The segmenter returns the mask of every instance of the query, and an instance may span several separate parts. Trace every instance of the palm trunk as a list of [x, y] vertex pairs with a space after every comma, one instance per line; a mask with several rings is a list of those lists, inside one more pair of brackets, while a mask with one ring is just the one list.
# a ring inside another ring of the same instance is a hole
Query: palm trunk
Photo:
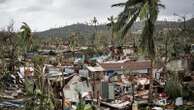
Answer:
[[165, 47], [165, 58], [166, 56], [165, 61], [165, 65], [167, 63], [168, 51], [168, 41], [166, 36]]
[[[62, 77], [63, 79], [62, 80], [61, 89], [62, 101], [62, 110], [64, 110], [64, 104], [65, 98], [64, 100], [65, 97], [64, 96], [63, 89], [64, 85], [63, 87], [64, 83], [64, 77]], [[63, 74], [63, 76], [64, 76], [64, 75]]]
[[133, 104], [135, 99], [133, 98], [135, 98], [134, 95], [134, 84], [132, 80], [132, 99], [131, 108]]
[[97, 33], [97, 26], [95, 22], [95, 33], [94, 38], [95, 36], [94, 41], [94, 47], [96, 48], [95, 44], [98, 44]]
[[150, 76], [150, 81], [149, 94], [149, 104], [152, 104], [153, 98], [153, 59], [151, 59], [151, 63]]
[[95, 78], [95, 73], [93, 73], [93, 96], [95, 99], [95, 83], [96, 85]]
[[113, 42], [114, 34], [112, 29], [111, 38], [111, 44], [113, 47], [114, 44], [114, 40]]

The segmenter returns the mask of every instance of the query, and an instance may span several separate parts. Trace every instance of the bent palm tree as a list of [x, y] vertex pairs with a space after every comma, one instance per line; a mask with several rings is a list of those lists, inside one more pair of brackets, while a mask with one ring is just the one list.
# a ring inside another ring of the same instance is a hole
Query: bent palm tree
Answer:
[[23, 24], [20, 29], [21, 30], [20, 34], [21, 38], [21, 43], [22, 47], [24, 47], [25, 52], [29, 50], [31, 50], [32, 46], [32, 33], [30, 28], [27, 23], [23, 22]]
[[[137, 19], [140, 18], [140, 20], [144, 22], [144, 27], [141, 36], [141, 40], [142, 40], [140, 45], [143, 51], [145, 52], [145, 49], [147, 54], [151, 60], [151, 66], [153, 65], [153, 61], [155, 57], [155, 48], [153, 35], [155, 27], [155, 23], [157, 19], [159, 11], [159, 7], [164, 7], [164, 5], [160, 4], [160, 0], [128, 0], [128, 1], [124, 3], [120, 3], [112, 5], [113, 7], [115, 6], [119, 6], [124, 7], [124, 11], [119, 14], [117, 23], [115, 29], [117, 31], [121, 31], [121, 33], [122, 37], [126, 35], [128, 31]], [[152, 66], [151, 68], [151, 72], [150, 76], [151, 78], [150, 83], [149, 98], [149, 102], [152, 102], [152, 88], [153, 84], [152, 75]]]
[[150, 58], [154, 58], [155, 53], [155, 49], [153, 36], [155, 25], [159, 11], [159, 7], [164, 7], [161, 3], [160, 5], [160, 0], [128, 0], [128, 1], [124, 3], [120, 3], [112, 5], [113, 7], [117, 6], [122, 7], [124, 7], [124, 11], [119, 14], [117, 24], [115, 28], [116, 31], [121, 31], [122, 34], [120, 35], [124, 36], [126, 35], [128, 31], [136, 20], [137, 20], [139, 17], [141, 21], [144, 21], [144, 26], [143, 31], [141, 36], [142, 40], [141, 45], [142, 49], [147, 51], [147, 53]]

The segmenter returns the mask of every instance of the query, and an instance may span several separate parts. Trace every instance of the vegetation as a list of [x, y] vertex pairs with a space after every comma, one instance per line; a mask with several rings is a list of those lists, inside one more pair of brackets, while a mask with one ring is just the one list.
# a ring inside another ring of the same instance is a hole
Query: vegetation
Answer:
[[[66, 41], [71, 41], [72, 33], [76, 34], [77, 43], [81, 46], [87, 46], [93, 44], [92, 42], [94, 39], [94, 35], [95, 29], [94, 25], [84, 24], [74, 24], [68, 26], [56, 28], [41, 32], [36, 32], [32, 35], [36, 36], [32, 39], [39, 39], [38, 43], [39, 42], [41, 41], [42, 42], [38, 44], [46, 44], [44, 45], [52, 44], [57, 42], [60, 44], [65, 42]], [[174, 37], [179, 36], [181, 36], [176, 38], [180, 41], [182, 36], [187, 36], [188, 41], [192, 42], [193, 40], [191, 36], [193, 31], [190, 29], [189, 33], [185, 35], [179, 30], [179, 26], [183, 23], [181, 22], [160, 21], [155, 22], [155, 30], [153, 39], [155, 40], [156, 53], [158, 53], [160, 48], [159, 44], [162, 44], [162, 49], [164, 49], [165, 41], [164, 43], [165, 38], [171, 39], [170, 35], [171, 36], [173, 36], [171, 33], [174, 33]], [[139, 30], [143, 29], [144, 24], [143, 24], [145, 20], [142, 20], [142, 22], [134, 22], [133, 26], [131, 28], [125, 36], [126, 37], [117, 37], [121, 35], [122, 34], [117, 33], [117, 34], [114, 32], [114, 37], [115, 45], [128, 45], [135, 44], [136, 47], [139, 47], [142, 43], [138, 41], [142, 41], [142, 35], [140, 35]], [[101, 45], [102, 47], [106, 47], [110, 44], [112, 37], [112, 32], [116, 30], [112, 30], [112, 27], [110, 27], [110, 22], [111, 24], [110, 17], [109, 16], [108, 25], [109, 26], [101, 24], [96, 26], [98, 31], [96, 36], [98, 41], [96, 41], [98, 46]], [[188, 27], [192, 27], [190, 26], [194, 25], [192, 21], [193, 19], [186, 21], [186, 26]], [[168, 28], [169, 32], [164, 31]], [[164, 34], [158, 34], [162, 32]], [[41, 47], [39, 46], [35, 45], [37, 46], [35, 47]], [[112, 17], [115, 19], [117, 18]], [[115, 24], [117, 24], [116, 21]], [[170, 42], [170, 41], [171, 40], [167, 41]], [[166, 34], [169, 33], [168, 35]], [[44, 46], [47, 47], [49, 46]], [[181, 49], [183, 48], [182, 46]]]
[[122, 34], [120, 35], [122, 36], [126, 35], [128, 31], [134, 23], [138, 18], [138, 17], [144, 22], [144, 26], [141, 37], [141, 46], [143, 50], [147, 50], [148, 55], [153, 58], [153, 57], [155, 54], [154, 38], [153, 37], [155, 26], [155, 22], [156, 22], [160, 7], [164, 7], [165, 6], [161, 5], [159, 0], [147, 0], [143, 1], [139, 0], [128, 0], [127, 2], [123, 3], [114, 4], [113, 7], [115, 6], [124, 7], [124, 11], [121, 13], [120, 14], [117, 22], [116, 29], [117, 31], [121, 31]]
[[166, 81], [165, 90], [170, 97], [174, 99], [177, 99], [175, 98], [183, 96], [183, 86], [179, 77], [178, 78], [178, 73], [173, 73], [173, 71], [170, 75], [169, 73], [169, 78], [167, 82]]
[[20, 35], [19, 44], [24, 48], [24, 52], [26, 52], [32, 49], [32, 33], [30, 27], [28, 25], [28, 23], [27, 25], [24, 21], [23, 24], [20, 29], [22, 31], [18, 34]]
[[45, 61], [45, 58], [40, 56], [37, 56], [33, 58], [34, 65], [35, 69], [35, 79], [33, 80], [26, 78], [25, 79], [25, 84], [26, 96], [30, 97], [30, 100], [25, 102], [25, 109], [30, 110], [43, 110], [41, 109], [48, 110], [54, 110], [55, 106], [54, 107], [55, 102], [54, 97], [52, 92], [51, 87], [47, 81], [49, 80], [45, 79], [43, 69], [43, 65]]
[[111, 45], [114, 45], [114, 36], [115, 34], [114, 29], [116, 17], [115, 19], [114, 16], [110, 16], [112, 17], [107, 18], [110, 23], [107, 24], [107, 25], [111, 31]]
[[[38, 39], [32, 39], [32, 33], [30, 27], [25, 23], [20, 27], [21, 31], [19, 32], [15, 32], [13, 28], [13, 23], [12, 23], [8, 26], [7, 30], [3, 31], [0, 32], [1, 40], [1, 46], [0, 50], [2, 53], [0, 58], [2, 62], [3, 66], [0, 76], [0, 80], [4, 80], [0, 82], [1, 86], [1, 90], [3, 90], [14, 84], [11, 75], [15, 75], [17, 79], [18, 75], [16, 73], [16, 68], [22, 64], [23, 64], [25, 69], [25, 67], [27, 62], [22, 60], [24, 59], [19, 57], [23, 57], [27, 52], [32, 50], [34, 45], [32, 43]], [[36, 56], [33, 58], [33, 62], [35, 69], [35, 79], [31, 79], [27, 77], [26, 76], [23, 84], [25, 88], [24, 89], [26, 98], [27, 97], [29, 97], [29, 100], [25, 102], [25, 109], [32, 110], [39, 110], [43, 109], [48, 110], [54, 110], [54, 100], [52, 91], [47, 90], [51, 86], [46, 84], [49, 84], [45, 82], [48, 81], [44, 78], [43, 67], [44, 61], [45, 63], [44, 57], [40, 56]], [[19, 84], [19, 80], [16, 80], [16, 83]]]
[[[121, 36], [123, 37], [127, 34], [129, 30], [137, 19], [140, 18], [140, 20], [144, 22], [144, 25], [143, 30], [141, 34], [141, 41], [140, 46], [144, 53], [146, 52], [146, 53], [151, 60], [151, 65], [153, 65], [153, 61], [155, 58], [155, 48], [154, 39], [155, 23], [156, 23], [160, 7], [164, 7], [161, 3], [160, 5], [160, 0], [143, 0], [145, 1], [139, 0], [128, 0], [127, 2], [115, 4], [111, 6], [115, 7], [114, 6], [124, 7], [124, 11], [119, 14], [117, 22], [115, 28], [116, 31], [120, 31], [121, 32]], [[148, 101], [152, 102], [152, 90], [153, 82], [151, 79], [150, 83], [149, 98], [150, 100]], [[150, 77], [152, 77], [152, 69], [151, 67], [151, 72]]]
[[[59, 109], [54, 106], [58, 103], [54, 97], [54, 93], [50, 84], [44, 72], [44, 65], [46, 61], [45, 57], [41, 55], [36, 55], [31, 59], [25, 58], [25, 55], [31, 52], [37, 52], [42, 49], [57, 50], [65, 50], [63, 47], [68, 45], [73, 53], [73, 57], [75, 57], [75, 51], [80, 47], [84, 46], [88, 48], [82, 51], [88, 54], [88, 56], [93, 55], [93, 53], [103, 54], [109, 45], [116, 46], [132, 45], [137, 51], [139, 48], [152, 60], [152, 67], [154, 60], [159, 66], [161, 62], [164, 65], [172, 59], [178, 59], [182, 54], [187, 55], [191, 55], [190, 46], [193, 42], [193, 33], [194, 19], [189, 20], [184, 22], [184, 30], [181, 26], [183, 22], [157, 22], [157, 19], [160, 9], [165, 7], [160, 2], [160, 0], [128, 0], [125, 2], [112, 5], [114, 7], [124, 7], [124, 11], [119, 14], [118, 19], [112, 16], [108, 18], [107, 24], [98, 25], [98, 21], [96, 17], [94, 17], [91, 24], [76, 24], [40, 32], [32, 32], [30, 27], [27, 23], [23, 22], [19, 32], [16, 32], [13, 27], [15, 23], [11, 22], [7, 29], [0, 31], [0, 94], [6, 88], [7, 88], [14, 82], [10, 76], [16, 76], [16, 84], [21, 84], [23, 88], [24, 94], [28, 99], [25, 103], [25, 110], [50, 110]], [[177, 73], [169, 72], [165, 88], [166, 93], [173, 99], [189, 94], [187, 88], [183, 83], [182, 78]], [[19, 80], [17, 73], [17, 69], [22, 65], [25, 69], [28, 63], [32, 63], [34, 68], [34, 76], [30, 78], [26, 75], [23, 81]], [[92, 110], [93, 105], [86, 104], [82, 101], [80, 92], [79, 95], [80, 101], [77, 106], [77, 110]], [[59, 62], [64, 63], [62, 61], [64, 52], [57, 56], [58, 58], [55, 67]], [[150, 100], [152, 97], [152, 90], [153, 80], [151, 80], [150, 89]], [[62, 95], [62, 102], [64, 101], [63, 90], [59, 89]], [[49, 54], [56, 56], [56, 52], [50, 51]], [[61, 89], [65, 84], [64, 79], [61, 83]], [[149, 77], [153, 77], [151, 73]], [[165, 61], [160, 59], [165, 58]]]

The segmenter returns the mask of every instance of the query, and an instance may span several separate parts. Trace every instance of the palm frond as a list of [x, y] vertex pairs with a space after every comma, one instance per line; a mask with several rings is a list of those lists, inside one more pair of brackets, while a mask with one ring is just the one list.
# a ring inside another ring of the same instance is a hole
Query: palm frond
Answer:
[[130, 20], [124, 27], [122, 30], [121, 37], [124, 37], [127, 33], [128, 31], [132, 26], [136, 20], [140, 12], [138, 9], [135, 14], [134, 14]]
[[165, 9], [166, 8], [165, 5], [159, 3], [158, 6], [160, 8], [164, 8]]
[[140, 45], [142, 48], [142, 49], [147, 51], [148, 55], [152, 58], [154, 58], [155, 54], [155, 48], [153, 35], [155, 27], [155, 23], [157, 19], [160, 7], [165, 8], [165, 6], [161, 4], [160, 5], [160, 0], [129, 0], [125, 3], [120, 3], [112, 5], [113, 6], [125, 6], [124, 11], [119, 14], [115, 29], [116, 32], [121, 31], [121, 35], [122, 37], [127, 34], [128, 31], [131, 27], [138, 17], [140, 17], [140, 20], [143, 20], [145, 24], [141, 35], [142, 41]]
[[129, 7], [134, 6], [140, 4], [144, 3], [143, 4], [145, 3], [145, 0], [128, 0], [126, 3], [127, 6]]
[[140, 13], [139, 18], [140, 16], [140, 20], [145, 20], [143, 19], [147, 18], [148, 14], [149, 10], [148, 12], [149, 9], [147, 8], [149, 8], [148, 3], [145, 3], [142, 7]]
[[154, 58], [155, 54], [155, 48], [153, 35], [154, 29], [154, 25], [150, 19], [148, 19], [145, 23], [145, 25], [143, 31], [141, 35], [142, 40], [140, 45], [143, 51], [145, 52], [146, 49], [147, 52], [149, 57], [150, 56], [152, 58]]
[[125, 9], [121, 14], [120, 12], [118, 19], [114, 28], [114, 31], [118, 32], [120, 29], [121, 31], [121, 29], [125, 24], [129, 17], [129, 13], [128, 15], [129, 11], [130, 10]]
[[122, 13], [120, 14], [119, 15], [117, 22], [114, 28], [114, 30], [118, 32], [118, 31], [122, 30], [123, 27], [124, 29], [125, 24], [129, 22], [133, 17], [133, 15], [135, 15], [141, 6], [139, 5], [135, 7], [126, 7]]
[[124, 7], [126, 5], [126, 1], [125, 3], [120, 3], [114, 4], [110, 7]]

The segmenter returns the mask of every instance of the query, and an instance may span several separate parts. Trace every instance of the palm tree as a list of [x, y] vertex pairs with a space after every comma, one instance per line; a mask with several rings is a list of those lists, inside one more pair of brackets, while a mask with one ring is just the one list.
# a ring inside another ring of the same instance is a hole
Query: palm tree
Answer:
[[26, 51], [31, 50], [32, 46], [32, 33], [30, 28], [27, 23], [23, 22], [23, 24], [20, 29], [21, 30], [20, 34], [21, 38], [21, 44], [24, 49], [25, 52], [28, 52]]
[[70, 50], [72, 51], [73, 57], [73, 62], [75, 59], [75, 53], [76, 49], [78, 46], [78, 37], [76, 32], [72, 32], [70, 36], [69, 43]]
[[95, 42], [97, 39], [97, 25], [98, 21], [96, 17], [94, 17], [92, 21], [92, 25], [93, 24], [95, 29], [94, 34], [94, 39], [91, 40], [93, 40], [92, 45], [97, 42]]
[[72, 32], [70, 36], [69, 43], [69, 44], [71, 51], [75, 51], [75, 49], [78, 45], [77, 33], [76, 32]]
[[[146, 54], [148, 55], [151, 60], [151, 66], [153, 66], [153, 61], [155, 57], [155, 49], [154, 40], [153, 36], [155, 27], [155, 23], [157, 19], [160, 7], [164, 7], [164, 5], [160, 4], [160, 0], [128, 0], [127, 2], [115, 4], [111, 6], [113, 7], [117, 6], [122, 7], [124, 7], [124, 11], [119, 14], [115, 29], [117, 32], [120, 31], [122, 37], [126, 35], [128, 31], [132, 26], [137, 19], [140, 18], [140, 20], [144, 22], [144, 27], [141, 36], [141, 43], [140, 45], [143, 51], [145, 52], [146, 49]], [[152, 90], [153, 82], [154, 81], [150, 80], [149, 100], [151, 103], [152, 99]], [[150, 77], [152, 77], [152, 69], [151, 67], [151, 72]]]
[[114, 27], [116, 18], [113, 17], [115, 16], [109, 16], [111, 17], [107, 18], [109, 22], [107, 25], [110, 29], [111, 31], [111, 45], [114, 45]]
[[128, 31], [132, 26], [137, 19], [140, 18], [140, 20], [144, 22], [144, 27], [141, 36], [142, 40], [141, 45], [142, 49], [147, 51], [147, 53], [150, 58], [154, 58], [155, 53], [155, 49], [153, 35], [155, 27], [155, 22], [156, 22], [159, 11], [159, 7], [164, 7], [164, 5], [160, 4], [160, 0], [128, 0], [127, 2], [121, 3], [116, 4], [112, 5], [113, 7], [117, 6], [118, 7], [124, 7], [124, 11], [119, 14], [115, 29], [117, 32], [120, 31], [122, 37], [126, 35]]
[[93, 23], [95, 27], [95, 31], [97, 32], [97, 24], [98, 22], [96, 17], [94, 17], [92, 21], [92, 23]]

